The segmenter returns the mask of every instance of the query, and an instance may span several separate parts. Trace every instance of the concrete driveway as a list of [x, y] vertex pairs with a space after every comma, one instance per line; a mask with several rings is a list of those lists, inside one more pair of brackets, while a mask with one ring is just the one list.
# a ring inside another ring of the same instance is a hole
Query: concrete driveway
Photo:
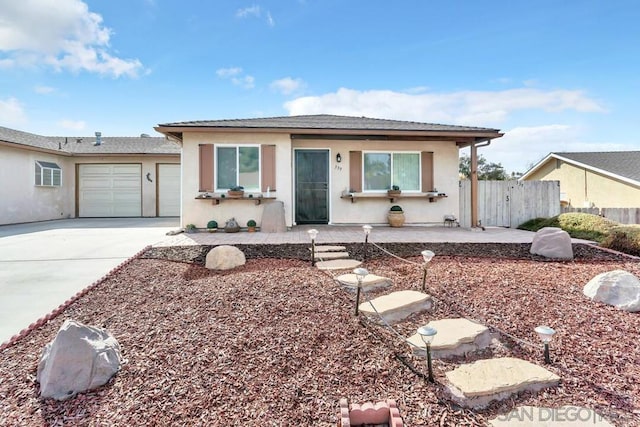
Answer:
[[35, 321], [53, 310], [76, 293], [102, 277], [112, 269], [144, 248], [165, 239], [167, 231], [179, 229], [179, 218], [121, 218], [115, 219], [70, 219], [24, 224], [0, 226], [0, 343], [4, 342]]

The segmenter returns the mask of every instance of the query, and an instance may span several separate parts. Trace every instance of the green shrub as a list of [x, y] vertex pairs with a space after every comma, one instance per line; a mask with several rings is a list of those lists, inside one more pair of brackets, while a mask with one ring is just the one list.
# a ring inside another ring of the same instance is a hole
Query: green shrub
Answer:
[[390, 209], [390, 211], [395, 212], [403, 212], [403, 209], [398, 205], [393, 205]]
[[217, 221], [213, 220], [212, 220], [207, 223], [207, 228], [210, 229], [218, 228], [218, 224]]
[[256, 227], [256, 221], [251, 219], [251, 220], [248, 221], [247, 224], [248, 227]]
[[640, 226], [620, 226], [613, 229], [602, 241], [600, 246], [628, 254], [636, 256], [640, 256]]
[[550, 218], [536, 218], [528, 221], [517, 227], [520, 229], [531, 231], [537, 231], [544, 227], [557, 227], [569, 233], [570, 237], [600, 242], [619, 224], [600, 216], [591, 214], [573, 212], [575, 213], [566, 213]]

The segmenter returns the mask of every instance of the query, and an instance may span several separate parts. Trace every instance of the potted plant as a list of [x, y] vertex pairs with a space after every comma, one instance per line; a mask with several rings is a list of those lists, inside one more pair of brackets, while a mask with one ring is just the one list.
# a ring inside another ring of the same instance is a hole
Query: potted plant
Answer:
[[189, 233], [193, 233], [197, 231], [195, 224], [187, 224], [185, 227], [185, 232]]
[[212, 220], [207, 223], [207, 230], [211, 233], [216, 232], [218, 227], [218, 225], [217, 221], [213, 220]]
[[390, 209], [388, 215], [388, 221], [391, 227], [402, 227], [405, 221], [405, 217], [402, 208], [398, 205], [393, 205]]
[[257, 225], [255, 220], [252, 219], [247, 222], [248, 232], [254, 232], [256, 231], [256, 227]]
[[400, 194], [401, 194], [401, 190], [399, 186], [397, 185], [392, 185], [390, 189], [388, 189], [388, 195], [392, 196], [396, 196]]
[[244, 187], [242, 186], [232, 186], [227, 192], [229, 196], [229, 197], [240, 198], [244, 196]]

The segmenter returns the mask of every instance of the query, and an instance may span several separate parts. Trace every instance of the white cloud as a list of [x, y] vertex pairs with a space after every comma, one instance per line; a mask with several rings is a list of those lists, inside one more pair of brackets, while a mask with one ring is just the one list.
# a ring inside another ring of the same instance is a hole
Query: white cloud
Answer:
[[511, 113], [521, 110], [541, 110], [547, 112], [557, 112], [568, 110], [583, 112], [604, 112], [604, 108], [582, 91], [576, 90], [555, 90], [547, 91], [530, 88], [511, 89], [499, 91], [464, 91], [445, 93], [428, 93], [414, 94], [383, 90], [359, 91], [340, 87], [339, 91], [318, 96], [301, 97], [288, 102], [284, 106], [291, 115], [308, 114], [338, 114], [387, 118], [403, 120], [413, 120], [427, 122], [484, 126], [496, 126], [505, 121]]
[[0, 0], [0, 8], [3, 12], [3, 18], [0, 22], [0, 52], [4, 52], [6, 56], [2, 62], [1, 67], [25, 67], [45, 64], [57, 70], [86, 71], [118, 78], [122, 76], [137, 77], [144, 68], [138, 59], [122, 59], [109, 52], [109, 44], [112, 30], [104, 25], [101, 15], [89, 11], [87, 4], [80, 0]]
[[63, 119], [57, 123], [58, 126], [64, 129], [75, 131], [81, 131], [85, 129], [87, 124], [83, 121], [76, 121], [67, 119]]
[[7, 127], [14, 128], [18, 125], [26, 124], [27, 118], [22, 105], [16, 98], [10, 97], [4, 100], [0, 99], [0, 124], [1, 124]]
[[34, 92], [36, 92], [38, 94], [45, 95], [50, 94], [56, 91], [56, 89], [52, 87], [41, 85], [34, 87]]
[[232, 67], [228, 68], [222, 68], [217, 70], [216, 73], [219, 77], [225, 79], [229, 79], [235, 85], [240, 86], [246, 89], [252, 89], [255, 85], [255, 80], [253, 76], [249, 75], [243, 75], [243, 69], [239, 67]]
[[236, 13], [236, 16], [240, 18], [245, 18], [251, 16], [259, 17], [261, 14], [261, 10], [260, 6], [254, 5], [252, 5], [252, 6], [244, 8], [238, 9]]
[[269, 26], [273, 27], [275, 26], [275, 22], [270, 12], [268, 11], [266, 16], [267, 22]]
[[296, 78], [286, 77], [281, 79], [273, 81], [270, 85], [270, 88], [281, 93], [285, 95], [289, 95], [293, 93], [304, 89], [306, 86], [305, 82], [301, 78]]

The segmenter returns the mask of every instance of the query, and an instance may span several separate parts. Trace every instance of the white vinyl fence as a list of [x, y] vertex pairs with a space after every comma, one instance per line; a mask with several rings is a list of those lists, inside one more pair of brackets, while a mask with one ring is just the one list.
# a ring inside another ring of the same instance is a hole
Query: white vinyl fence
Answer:
[[[482, 226], [495, 226], [515, 228], [519, 225], [531, 219], [541, 217], [551, 217], [560, 214], [560, 185], [558, 181], [478, 181], [478, 218]], [[469, 180], [460, 181], [460, 224], [464, 227], [471, 227], [471, 184]]]

